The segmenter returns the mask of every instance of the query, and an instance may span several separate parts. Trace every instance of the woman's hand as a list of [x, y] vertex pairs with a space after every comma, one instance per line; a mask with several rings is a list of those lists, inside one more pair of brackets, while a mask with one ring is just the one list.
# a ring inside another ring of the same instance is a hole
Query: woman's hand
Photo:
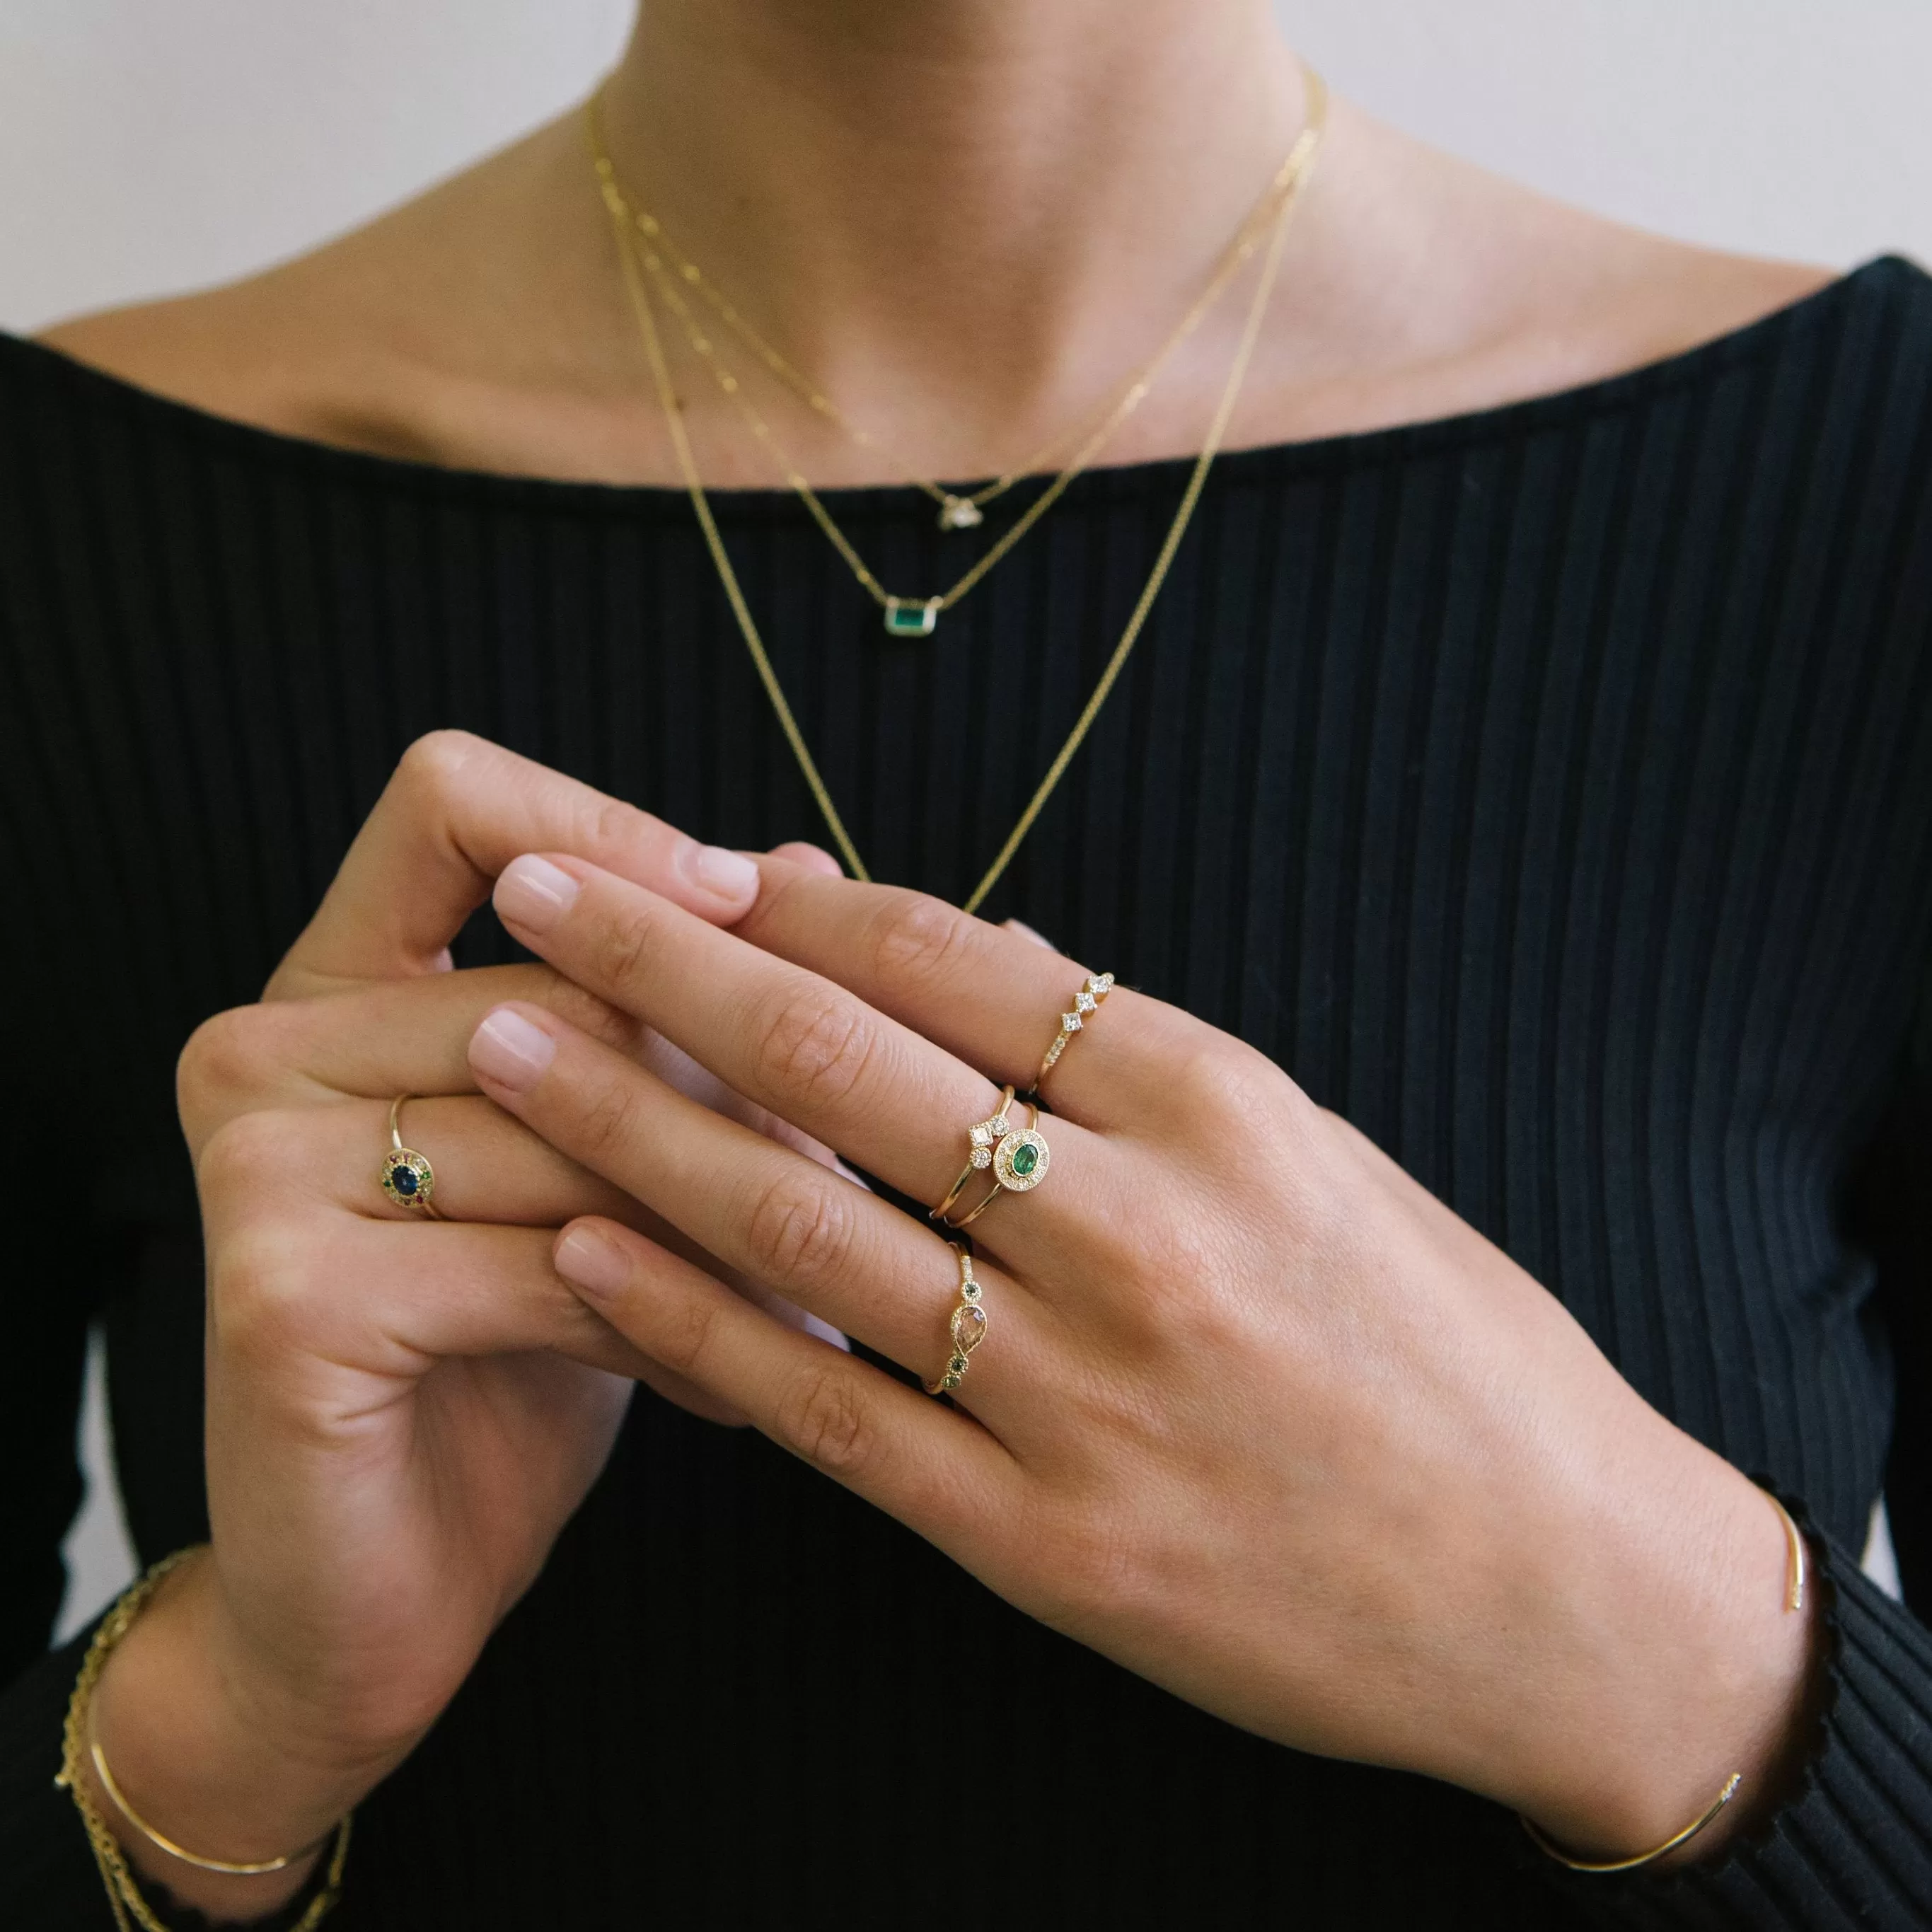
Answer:
[[[170, 1581], [111, 1660], [96, 1706], [103, 1748], [136, 1808], [176, 1840], [232, 1860], [259, 1859], [308, 1842], [406, 1754], [460, 1683], [491, 1629], [528, 1585], [604, 1460], [638, 1375], [715, 1416], [733, 1412], [636, 1352], [558, 1282], [549, 1261], [554, 1229], [585, 1210], [615, 1216], [680, 1244], [695, 1265], [707, 1256], [476, 1096], [464, 1049], [479, 1018], [506, 996], [526, 1001], [757, 1127], [770, 1124], [646, 1030], [542, 966], [453, 973], [443, 950], [511, 856], [534, 842], [562, 844], [670, 897], [698, 922], [740, 916], [758, 890], [756, 870], [568, 780], [473, 739], [445, 734], [412, 749], [357, 840], [320, 912], [274, 976], [263, 1004], [221, 1016], [200, 1030], [182, 1058], [180, 1106], [200, 1189], [208, 1257], [208, 1478], [214, 1549]], [[439, 1224], [390, 1203], [377, 1186], [392, 1098], [413, 1093], [401, 1130], [435, 1164]], [[182, 1896], [222, 1912], [258, 1911], [300, 1879], [218, 1879], [165, 1859], [130, 1832], [129, 1849]], [[784, 1129], [802, 1158], [824, 1151]]]
[[[1806, 1666], [1806, 1619], [1784, 1613], [1786, 1544], [1772, 1506], [1745, 1479], [1646, 1406], [1552, 1297], [1258, 1053], [1172, 1008], [1122, 989], [1088, 1020], [1045, 1083], [1051, 1173], [1034, 1191], [1003, 1197], [974, 1227], [988, 1328], [952, 1408], [766, 1318], [634, 1228], [589, 1218], [558, 1238], [557, 1268], [638, 1348], [746, 1413], [767, 1434], [922, 1533], [1016, 1605], [1228, 1720], [1300, 1748], [1423, 1771], [1518, 1807], [1582, 1856], [1648, 1850], [1702, 1812], [1734, 1770], [1761, 1789], [1792, 1728]], [[917, 1200], [942, 1197], [1003, 1082], [1028, 1084], [1085, 970], [932, 900], [766, 864], [758, 907], [729, 934], [592, 864], [525, 856], [498, 881], [496, 905], [511, 931], [576, 983], [674, 1040], [718, 1077]], [[484, 1020], [470, 1051], [483, 1090], [562, 1151], [656, 1209], [688, 1238], [927, 1379], [944, 1364], [959, 1272], [942, 1235], [811, 1162], [700, 1108], [553, 1010], [511, 1005]]]

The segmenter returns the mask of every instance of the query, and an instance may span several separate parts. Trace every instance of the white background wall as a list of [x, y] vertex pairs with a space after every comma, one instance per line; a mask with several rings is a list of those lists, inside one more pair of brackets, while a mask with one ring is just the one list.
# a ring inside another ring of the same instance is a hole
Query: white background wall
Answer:
[[[80, 309], [194, 286], [240, 272], [350, 224], [559, 110], [580, 94], [622, 40], [630, 0], [0, 0], [0, 326], [25, 330]], [[1600, 210], [1691, 238], [1845, 266], [1888, 247], [1932, 261], [1932, 0], [1280, 0], [1288, 29], [1339, 88], [1423, 136]], [[77, 1565], [69, 1620], [82, 1620], [119, 1583], [128, 1562], [110, 1490], [99, 1484], [70, 1546]], [[102, 1454], [98, 1402], [89, 1411], [94, 1466]]]

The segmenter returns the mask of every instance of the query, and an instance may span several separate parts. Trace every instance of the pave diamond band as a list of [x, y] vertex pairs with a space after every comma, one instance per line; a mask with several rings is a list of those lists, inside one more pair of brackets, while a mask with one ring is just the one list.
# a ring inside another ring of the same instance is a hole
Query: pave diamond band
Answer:
[[1061, 1015], [1058, 1032], [1043, 1057], [1033, 1086], [1036, 1092], [1060, 1057], [1073, 1035], [1082, 1030], [1086, 1018], [1094, 1012], [1115, 985], [1114, 976], [1110, 972], [1088, 976], [1075, 998], [1072, 1010]]

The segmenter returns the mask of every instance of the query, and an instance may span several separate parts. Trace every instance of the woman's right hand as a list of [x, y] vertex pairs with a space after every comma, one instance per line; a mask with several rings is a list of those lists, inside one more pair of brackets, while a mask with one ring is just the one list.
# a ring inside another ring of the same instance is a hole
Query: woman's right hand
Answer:
[[[477, 1022], [507, 997], [532, 1000], [662, 1067], [664, 1045], [542, 966], [452, 972], [446, 948], [508, 860], [529, 849], [569, 849], [724, 924], [748, 911], [758, 891], [754, 867], [482, 740], [445, 733], [413, 746], [356, 840], [322, 906], [256, 1006], [220, 1016], [198, 1031], [181, 1060], [179, 1105], [198, 1179], [207, 1250], [207, 1467], [212, 1548], [170, 1577], [110, 1661], [94, 1707], [101, 1746], [134, 1808], [176, 1842], [231, 1862], [260, 1861], [312, 1841], [407, 1754], [460, 1685], [493, 1628], [538, 1574], [555, 1538], [603, 1466], [637, 1378], [698, 1408], [562, 1286], [550, 1262], [554, 1229], [582, 1213], [610, 1214], [662, 1238], [668, 1232], [476, 1094], [464, 1051]], [[154, 1850], [95, 1795], [136, 1862], [186, 1902], [227, 1916], [268, 1910], [301, 1882], [306, 1864], [265, 1878], [217, 1877]], [[378, 1186], [391, 1100], [410, 1093], [402, 1130], [434, 1162], [440, 1223], [391, 1204]], [[700, 1096], [740, 1112], [722, 1089]]]

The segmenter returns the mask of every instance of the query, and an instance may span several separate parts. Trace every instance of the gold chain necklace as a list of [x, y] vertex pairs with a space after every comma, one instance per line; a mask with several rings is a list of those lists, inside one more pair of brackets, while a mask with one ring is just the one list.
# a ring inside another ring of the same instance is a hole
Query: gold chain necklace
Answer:
[[[1288, 225], [1318, 152], [1325, 127], [1328, 97], [1325, 86], [1312, 69], [1304, 68], [1307, 98], [1306, 126], [1289, 159], [1298, 163], [1274, 218], [1274, 228], [1232, 365], [1182, 497], [1142, 592], [1090, 696], [1014, 828], [962, 908], [969, 914], [976, 911], [1004, 872], [1084, 740], [1132, 651], [1165, 580], [1205, 484], [1243, 384], [1277, 272]], [[717, 526], [684, 424], [641, 265], [637, 257], [630, 214], [601, 159], [598, 172], [612, 222], [620, 269], [683, 482], [722, 588], [782, 729], [850, 875], [866, 882], [872, 878], [844, 826], [784, 694]]]
[[[784, 384], [858, 444], [891, 457], [883, 441], [851, 422], [820, 389], [766, 341], [668, 240], [659, 221], [628, 196], [619, 182], [602, 132], [602, 90], [586, 104], [586, 128], [594, 166], [609, 213], [645, 237], [640, 251], [644, 268], [712, 377], [859, 583], [880, 608], [887, 634], [902, 638], [930, 636], [941, 613], [953, 607], [996, 567], [1056, 502], [1145, 398], [1161, 370], [1192, 334], [1250, 256], [1282, 205], [1293, 196], [1313, 154], [1313, 88], [1320, 84], [1310, 77], [1311, 122], [1235, 232], [1204, 287], [1151, 358], [1138, 369], [1041, 494], [998, 540], [945, 591], [926, 597], [904, 597], [888, 592], [874, 574], [758, 409], [684, 299], [683, 286], [695, 288]], [[913, 476], [910, 483], [940, 503], [941, 530], [968, 528], [982, 522], [982, 507], [1006, 491], [1065, 443], [1063, 436], [1036, 451], [1020, 464], [970, 495], [956, 494], [929, 478]]]

